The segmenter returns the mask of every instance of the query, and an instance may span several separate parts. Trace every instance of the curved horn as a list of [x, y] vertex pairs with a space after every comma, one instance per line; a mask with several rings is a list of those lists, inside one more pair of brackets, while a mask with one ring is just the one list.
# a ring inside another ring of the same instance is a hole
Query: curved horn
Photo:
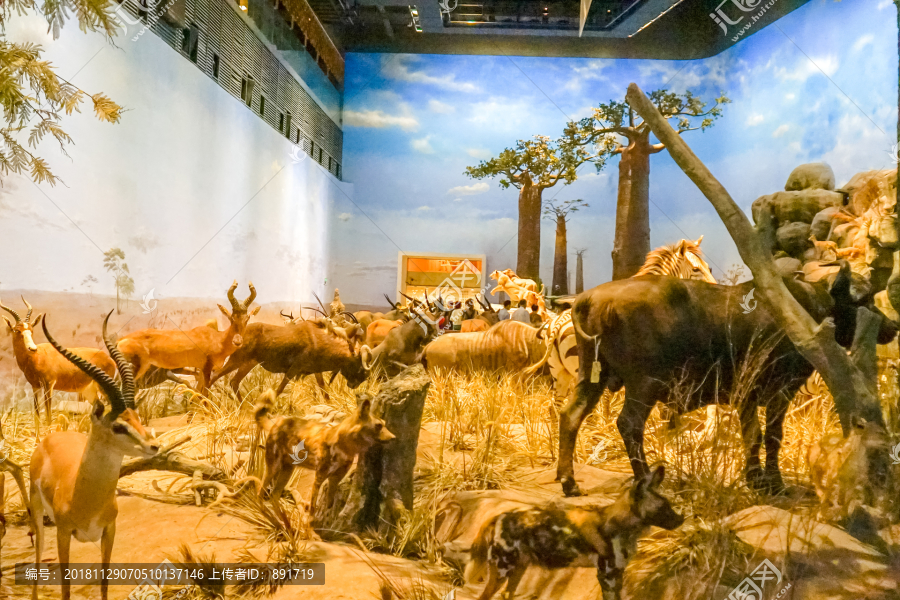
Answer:
[[354, 323], [359, 324], [359, 322], [356, 316], [352, 313], [348, 311], [344, 311], [340, 313], [350, 318]]
[[22, 320], [19, 314], [11, 308], [4, 305], [0, 301], [0, 308], [10, 313], [15, 319], [16, 324], [18, 324], [23, 321]]
[[49, 332], [47, 326], [47, 318], [45, 316], [42, 322], [42, 329], [49, 343], [61, 354], [68, 360], [96, 382], [100, 388], [104, 391], [110, 400], [113, 411], [120, 413], [125, 408], [121, 390], [116, 386], [115, 381], [99, 368], [83, 358], [73, 353], [60, 345], [52, 336]]
[[321, 314], [325, 317], [328, 318], [328, 315], [320, 309], [315, 307], [310, 307], [310, 309], [316, 312]]
[[241, 306], [239, 302], [235, 299], [234, 293], [238, 286], [236, 279], [227, 291], [227, 298], [232, 306], [233, 310], [240, 310]]
[[371, 350], [368, 345], [363, 345], [360, 349], [360, 356], [363, 368], [367, 371], [371, 370], [372, 366], [369, 361], [371, 356]]
[[387, 295], [388, 294], [383, 294], [384, 297], [393, 310], [397, 310], [397, 303], [393, 302]]
[[21, 296], [22, 302], [26, 305], [27, 309], [27, 313], [25, 318], [25, 322], [26, 324], [30, 324], [31, 314], [32, 316], [33, 311], [33, 307], [25, 300], [24, 296]]
[[325, 317], [331, 316], [328, 314], [328, 310], [324, 304], [315, 292], [313, 292], [313, 294], [319, 304], [324, 312], [323, 313]]
[[247, 310], [251, 304], [255, 299], [257, 297], [257, 293], [252, 281], [247, 283], [250, 291], [250, 295], [247, 299], [243, 301], [242, 306], [244, 310]]
[[285, 315], [282, 309], [280, 312], [280, 316], [283, 316], [281, 317], [291, 320], [292, 322], [294, 318], [293, 317], [291, 312], [289, 315]]
[[110, 338], [107, 331], [108, 325], [108, 321], [113, 311], [112, 309], [107, 315], [104, 320], [102, 328], [102, 337], [105, 344], [110, 355], [116, 364], [117, 368], [122, 380], [122, 398], [126, 408], [135, 408], [135, 391], [134, 372], [133, 367], [130, 362], [126, 359], [118, 348], [116, 342]]

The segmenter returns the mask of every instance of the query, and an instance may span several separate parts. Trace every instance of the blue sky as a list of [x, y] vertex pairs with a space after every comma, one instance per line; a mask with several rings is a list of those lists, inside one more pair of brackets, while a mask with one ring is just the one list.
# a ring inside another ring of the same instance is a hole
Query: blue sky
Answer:
[[[773, 25], [755, 32], [725, 53], [700, 61], [670, 61], [423, 55], [348, 54], [344, 122], [344, 177], [354, 184], [354, 194], [335, 200], [331, 269], [335, 282], [355, 296], [375, 300], [395, 287], [397, 250], [420, 252], [487, 253], [489, 269], [515, 267], [517, 191], [502, 189], [497, 180], [476, 181], [464, 176], [464, 169], [532, 135], [558, 136], [567, 121], [589, 115], [591, 107], [611, 99], [622, 100], [628, 83], [637, 82], [646, 92], [663, 87], [712, 99], [723, 92], [733, 100], [711, 130], [686, 134], [686, 140], [746, 211], [757, 196], [781, 190], [791, 170], [801, 163], [825, 161], [834, 168], [839, 186], [858, 171], [893, 167], [889, 152], [896, 139], [897, 91], [896, 9], [890, 0], [813, 0]], [[709, 204], [664, 152], [651, 158], [651, 225], [653, 246], [705, 234], [703, 245], [716, 275], [739, 261], [737, 251]], [[586, 284], [595, 285], [610, 279], [618, 160], [613, 158], [599, 175], [592, 167], [583, 167], [575, 184], [547, 189], [544, 199], [582, 198], [592, 205], [570, 221], [569, 248], [585, 247]], [[553, 223], [545, 221], [542, 238], [542, 278], [549, 280], [553, 250]]]

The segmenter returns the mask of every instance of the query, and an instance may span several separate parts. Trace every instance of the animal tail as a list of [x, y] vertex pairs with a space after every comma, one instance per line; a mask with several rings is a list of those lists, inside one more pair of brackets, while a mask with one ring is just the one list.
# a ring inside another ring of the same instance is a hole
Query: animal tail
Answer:
[[470, 552], [470, 561], [466, 567], [464, 576], [467, 583], [478, 583], [483, 577], [487, 569], [488, 553], [491, 544], [493, 540], [495, 527], [497, 522], [502, 515], [497, 515], [485, 523], [482, 527], [476, 539], [473, 543]]
[[579, 321], [587, 316], [587, 312], [591, 309], [589, 303], [585, 302], [576, 302], [572, 309], [572, 323], [576, 333], [579, 338], [587, 340], [596, 340], [600, 335], [590, 336], [583, 330]]
[[274, 407], [275, 395], [274, 390], [268, 389], [261, 394], [258, 398], [254, 413], [254, 417], [257, 424], [263, 431], [269, 432], [273, 424], [273, 420], [270, 415]]
[[553, 350], [554, 344], [554, 340], [548, 340], [547, 349], [541, 360], [522, 371], [523, 378], [527, 378], [536, 374], [547, 362]]

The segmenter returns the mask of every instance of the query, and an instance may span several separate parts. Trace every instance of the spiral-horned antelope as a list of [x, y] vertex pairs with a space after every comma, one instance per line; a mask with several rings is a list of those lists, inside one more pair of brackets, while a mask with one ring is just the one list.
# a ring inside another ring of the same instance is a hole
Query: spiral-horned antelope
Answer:
[[[153, 457], [159, 450], [159, 445], [152, 433], [144, 429], [134, 408], [135, 379], [131, 364], [125, 359], [106, 332], [111, 310], [104, 320], [102, 330], [103, 341], [118, 370], [122, 382], [120, 389], [112, 377], [83, 358], [61, 346], [49, 333], [45, 318], [42, 325], [45, 336], [59, 353], [98, 384], [109, 400], [111, 409], [106, 412], [103, 404], [96, 400], [91, 416], [91, 430], [88, 436], [72, 431], [53, 432], [35, 448], [30, 465], [30, 506], [35, 537], [36, 564], [41, 562], [43, 546], [43, 514], [47, 514], [56, 524], [59, 562], [64, 573], [69, 561], [71, 536], [82, 542], [100, 542], [103, 572], [107, 573], [115, 537], [117, 512], [116, 489], [124, 456]], [[108, 600], [108, 581], [104, 576], [101, 580], [101, 599]], [[71, 591], [65, 579], [62, 584], [62, 600], [69, 600]], [[31, 597], [37, 598], [36, 583]]]
[[[24, 320], [15, 310], [0, 303], [0, 307], [14, 317], [15, 323], [3, 316], [8, 331], [13, 339], [13, 349], [17, 364], [32, 387], [36, 417], [39, 423], [41, 398], [45, 409], [45, 420], [48, 425], [51, 421], [51, 398], [54, 390], [80, 393], [84, 400], [91, 401], [95, 399], [97, 394], [97, 386], [91, 378], [74, 366], [47, 343], [35, 344], [34, 339], [34, 329], [42, 319], [44, 313], [39, 313], [32, 322], [33, 307], [23, 297], [22, 300], [28, 309]], [[72, 348], [70, 351], [97, 367], [109, 376], [115, 375], [115, 364], [105, 353], [95, 348]]]
[[248, 320], [260, 310], [258, 306], [252, 311], [248, 310], [257, 295], [253, 283], [249, 283], [250, 296], [242, 302], [235, 299], [234, 292], [239, 284], [235, 281], [226, 293], [232, 307], [231, 313], [221, 305], [216, 305], [230, 322], [229, 328], [221, 332], [205, 325], [187, 331], [151, 329], [140, 330], [127, 335], [118, 341], [118, 348], [136, 369], [136, 379], [140, 380], [152, 366], [165, 370], [192, 368], [196, 370], [197, 391], [205, 394], [213, 372], [221, 369], [228, 357], [243, 344], [243, 337]]

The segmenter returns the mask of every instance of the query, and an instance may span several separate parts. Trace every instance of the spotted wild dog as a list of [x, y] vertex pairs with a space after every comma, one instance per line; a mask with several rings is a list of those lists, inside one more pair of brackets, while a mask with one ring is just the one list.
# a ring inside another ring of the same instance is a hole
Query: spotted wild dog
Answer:
[[604, 507], [542, 508], [516, 510], [503, 513], [485, 523], [472, 547], [472, 559], [466, 570], [466, 582], [476, 583], [487, 569], [487, 584], [479, 600], [490, 600], [507, 580], [507, 597], [511, 599], [528, 566], [533, 565], [549, 569], [577, 567], [595, 567], [603, 594], [603, 600], [619, 600], [625, 567], [636, 551], [637, 540], [645, 534], [651, 525], [671, 530], [680, 526], [685, 520], [657, 490], [664, 477], [664, 467], [660, 466], [645, 477], [638, 480], [612, 504]]
[[[260, 396], [255, 412], [255, 418], [259, 427], [268, 433], [266, 444], [266, 472], [262, 486], [264, 491], [271, 482], [273, 486], [271, 498], [278, 501], [297, 465], [315, 470], [316, 474], [310, 501], [309, 513], [314, 519], [317, 500], [322, 483], [328, 482], [325, 504], [326, 509], [331, 507], [337, 487], [352, 465], [356, 457], [377, 443], [391, 440], [396, 437], [386, 428], [383, 420], [370, 414], [371, 400], [368, 396], [363, 397], [356, 411], [336, 425], [327, 424], [317, 420], [286, 416], [271, 416], [275, 396], [274, 391], [268, 390]], [[298, 460], [300, 451], [304, 453], [302, 459]]]

